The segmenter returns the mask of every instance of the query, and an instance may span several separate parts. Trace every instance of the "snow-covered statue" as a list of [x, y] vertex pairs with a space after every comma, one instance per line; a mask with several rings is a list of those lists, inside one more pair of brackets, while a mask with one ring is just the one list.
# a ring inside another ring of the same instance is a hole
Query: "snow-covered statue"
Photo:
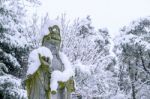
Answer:
[[70, 63], [67, 57], [64, 53], [60, 52], [60, 47], [61, 41], [60, 30], [58, 26], [57, 25], [53, 25], [55, 26], [49, 27], [49, 33], [43, 37], [42, 45], [43, 46], [39, 48], [32, 51], [29, 56], [29, 64], [27, 73], [28, 77], [27, 78], [26, 83], [28, 98], [31, 99], [71, 99], [70, 94], [72, 92], [75, 90], [73, 77], [74, 75], [74, 73]]

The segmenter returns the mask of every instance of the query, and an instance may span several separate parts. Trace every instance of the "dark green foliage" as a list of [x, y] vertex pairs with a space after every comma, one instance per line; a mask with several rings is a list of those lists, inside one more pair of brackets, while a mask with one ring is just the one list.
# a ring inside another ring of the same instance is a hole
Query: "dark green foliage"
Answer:
[[[150, 19], [148, 18], [144, 18], [146, 19], [141, 19], [133, 22], [133, 24], [129, 27], [127, 27], [122, 30], [123, 34], [124, 35], [121, 35], [119, 39], [121, 38], [123, 40], [119, 40], [122, 42], [118, 42], [119, 44], [119, 46], [115, 47], [119, 50], [121, 50], [121, 52], [122, 53], [118, 54], [120, 64], [119, 77], [119, 84], [120, 90], [125, 92], [126, 94], [130, 94], [133, 99], [141, 99], [139, 98], [143, 96], [146, 98], [144, 99], [149, 99], [149, 92], [148, 90], [150, 87], [148, 84], [150, 76], [150, 71], [149, 67], [150, 59], [149, 61], [150, 56], [149, 44], [149, 38], [150, 38], [149, 34], [150, 24]], [[128, 42], [125, 42], [126, 41]]]
[[[4, 67], [0, 67], [0, 97], [4, 97], [0, 99], [23, 99], [26, 97], [22, 97], [20, 93], [21, 92], [23, 91], [24, 92], [23, 88], [21, 84], [21, 79], [25, 78], [26, 74], [27, 64], [27, 60], [29, 48], [28, 43], [24, 41], [26, 41], [24, 34], [25, 34], [25, 30], [24, 25], [25, 27], [25, 22], [24, 20], [26, 12], [24, 7], [22, 7], [21, 0], [2, 0], [0, 6], [0, 17], [1, 15], [0, 22], [0, 63], [4, 63], [5, 65], [5, 69]], [[5, 70], [8, 69], [7, 71]]]

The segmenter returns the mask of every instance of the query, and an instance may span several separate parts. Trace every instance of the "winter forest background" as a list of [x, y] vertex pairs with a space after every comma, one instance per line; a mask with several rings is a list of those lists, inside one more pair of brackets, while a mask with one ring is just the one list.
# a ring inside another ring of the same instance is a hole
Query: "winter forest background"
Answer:
[[37, 13], [31, 13], [29, 9], [34, 9], [34, 7], [39, 7], [42, 5], [40, 1], [34, 0], [0, 0], [0, 99], [27, 99], [24, 81], [26, 77], [29, 53], [34, 49], [38, 48], [41, 44], [44, 33], [48, 31], [47, 29], [48, 25], [52, 24], [55, 22], [59, 23], [61, 31], [62, 42], [61, 47], [61, 51], [65, 53], [69, 58], [71, 62], [74, 69], [75, 74], [76, 90], [71, 96], [75, 99], [137, 99], [150, 99], [150, 17], [146, 17], [134, 20], [128, 25], [121, 28], [118, 32], [119, 35], [113, 38], [110, 35], [110, 33], [107, 27], [102, 29], [96, 29], [91, 25], [92, 21], [90, 17], [72, 19], [71, 22], [67, 19], [65, 13], [55, 19], [55, 20], [51, 20], [51, 16], [47, 14], [40, 18], [38, 17]]

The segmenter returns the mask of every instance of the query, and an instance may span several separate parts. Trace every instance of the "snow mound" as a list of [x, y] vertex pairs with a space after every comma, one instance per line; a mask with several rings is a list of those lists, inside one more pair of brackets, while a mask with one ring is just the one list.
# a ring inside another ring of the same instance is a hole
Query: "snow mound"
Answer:
[[36, 71], [39, 67], [41, 64], [39, 58], [39, 54], [41, 54], [41, 56], [44, 56], [50, 59], [51, 59], [52, 62], [53, 57], [51, 52], [48, 48], [44, 47], [39, 47], [39, 48], [32, 51], [29, 55], [28, 62], [28, 66], [27, 75], [32, 74], [35, 72], [36, 72]]

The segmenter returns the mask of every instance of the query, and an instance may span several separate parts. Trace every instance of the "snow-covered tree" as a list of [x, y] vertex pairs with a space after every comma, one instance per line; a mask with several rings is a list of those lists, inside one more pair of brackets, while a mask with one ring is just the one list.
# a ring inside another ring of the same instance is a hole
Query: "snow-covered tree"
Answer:
[[69, 57], [70, 60], [74, 63], [75, 73], [75, 79], [77, 87], [76, 93], [74, 94], [78, 94], [80, 95], [84, 98], [91, 97], [89, 98], [99, 97], [108, 99], [112, 96], [115, 95], [115, 91], [117, 91], [117, 78], [115, 74], [116, 71], [114, 70], [115, 60], [110, 54], [109, 51], [110, 47], [110, 37], [108, 32], [107, 29], [101, 29], [97, 32], [91, 25], [91, 21], [90, 17], [87, 17], [87, 18], [75, 20], [73, 24], [69, 24], [67, 23], [66, 27], [64, 26], [65, 20], [63, 20], [62, 33], [62, 51], [66, 53]]
[[0, 60], [1, 64], [3, 64], [0, 70], [0, 92], [1, 96], [0, 98], [9, 99], [22, 99], [26, 98], [26, 91], [24, 90], [23, 89], [21, 78], [24, 78], [25, 76], [26, 71], [27, 67], [27, 61], [26, 59], [28, 54], [29, 46], [26, 34], [27, 22], [26, 8], [26, 4], [27, 4], [31, 3], [26, 0], [1, 0], [0, 3]]
[[124, 92], [129, 98], [136, 99], [149, 99], [150, 95], [149, 97], [150, 94], [148, 90], [150, 89], [150, 70], [149, 66], [150, 60], [149, 62], [150, 54], [150, 40], [149, 42], [150, 35], [149, 37], [150, 29], [150, 19], [149, 17], [147, 18], [139, 19], [139, 20], [132, 22], [130, 26], [125, 27], [120, 31], [121, 33], [117, 38], [116, 36], [115, 45], [115, 51], [118, 57], [119, 75], [119, 84], [120, 90]]
[[0, 9], [1, 9], [0, 14], [1, 14], [0, 21], [0, 27], [1, 25], [0, 33], [1, 31], [0, 38], [0, 46], [1, 52], [0, 50], [1, 55], [0, 56], [0, 60], [9, 68], [9, 72], [19, 76], [22, 76], [19, 73], [18, 69], [23, 68], [22, 64], [20, 64], [22, 61], [23, 57], [26, 53], [27, 48], [27, 44], [26, 39], [23, 35], [25, 27], [25, 25], [24, 20], [25, 20], [23, 16], [24, 16], [25, 12], [22, 5], [21, 5], [19, 1], [5, 0], [7, 1], [2, 2], [2, 5]]

